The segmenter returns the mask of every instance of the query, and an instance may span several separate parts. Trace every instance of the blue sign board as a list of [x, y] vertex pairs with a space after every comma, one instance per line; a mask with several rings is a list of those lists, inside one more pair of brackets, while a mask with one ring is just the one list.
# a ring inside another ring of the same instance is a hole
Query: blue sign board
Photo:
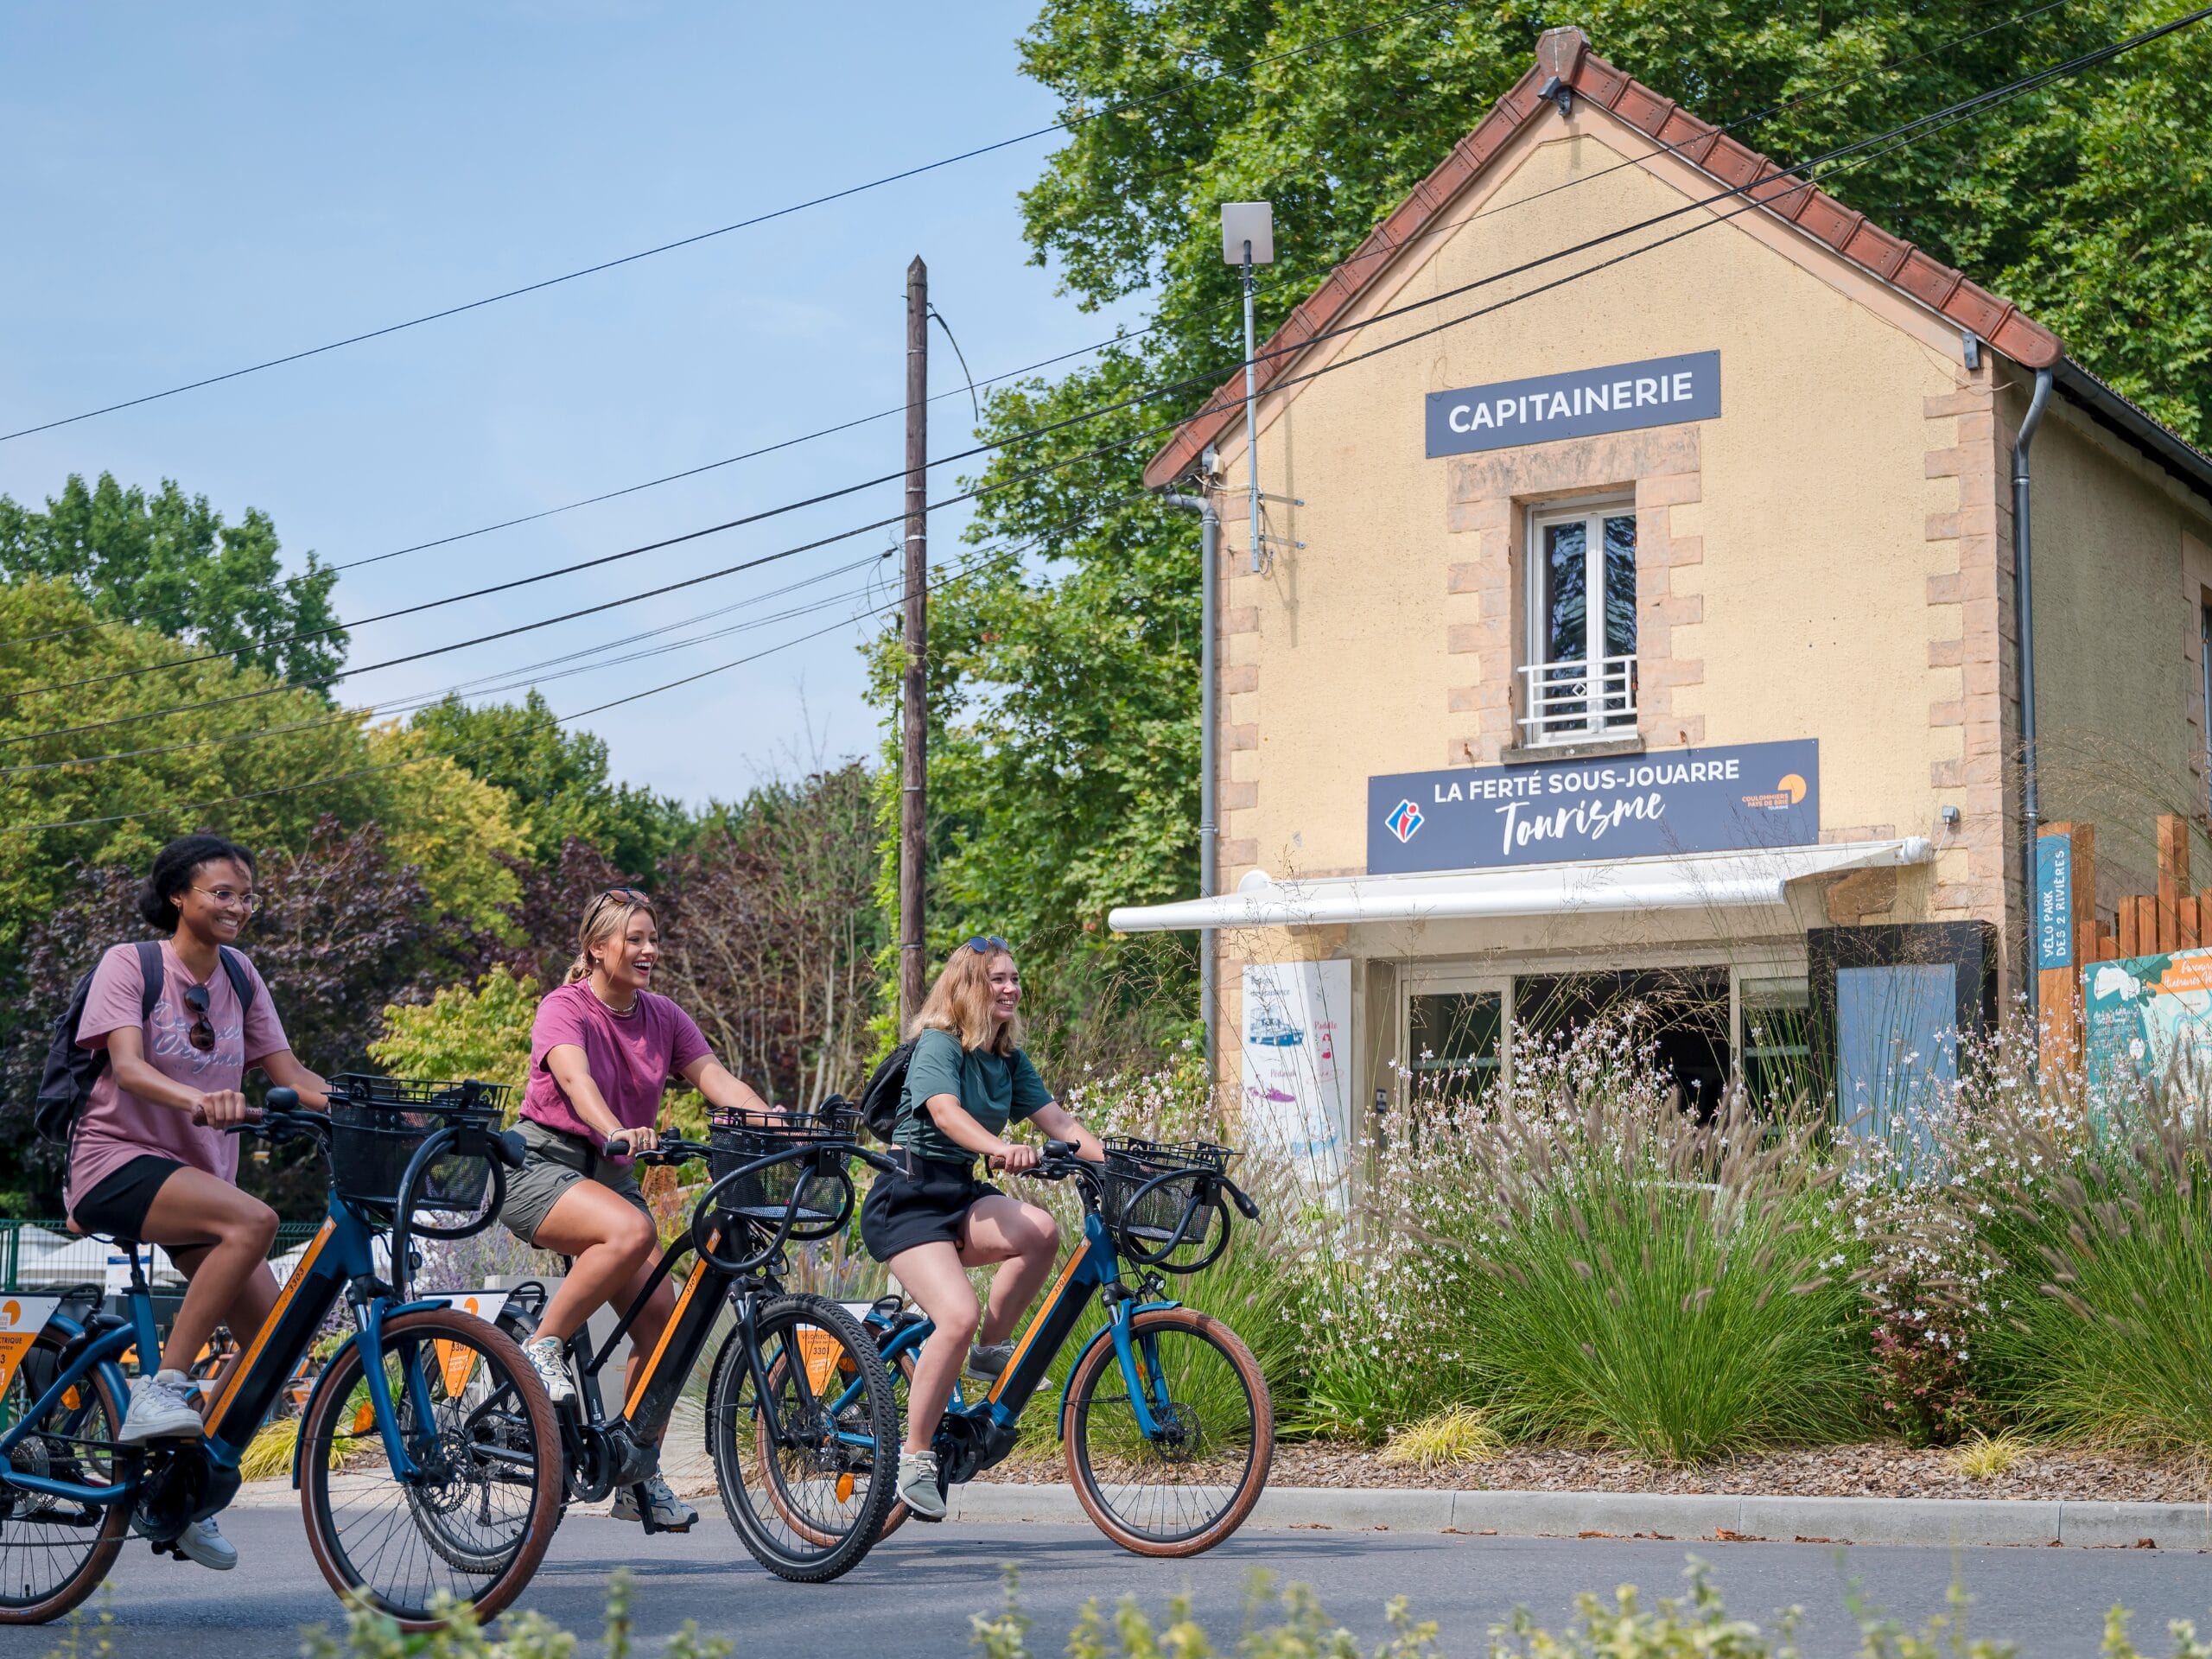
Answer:
[[1380, 776], [1369, 779], [1367, 869], [1374, 874], [1492, 868], [1815, 844], [1820, 830], [1817, 740], [1793, 741]]
[[1427, 454], [1429, 458], [1655, 426], [1718, 418], [1721, 412], [1719, 353], [1709, 351], [1427, 394], [1426, 416]]
[[2072, 930], [2073, 896], [2070, 836], [2062, 834], [2038, 836], [2036, 844], [2035, 939], [2037, 969], [2062, 969], [2072, 967], [2074, 960]]

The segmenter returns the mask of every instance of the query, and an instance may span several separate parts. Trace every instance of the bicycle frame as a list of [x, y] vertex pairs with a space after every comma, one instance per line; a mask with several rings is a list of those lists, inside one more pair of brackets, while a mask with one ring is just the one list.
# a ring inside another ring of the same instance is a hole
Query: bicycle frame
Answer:
[[[1121, 1259], [1103, 1219], [1094, 1211], [1085, 1214], [1083, 1238], [1067, 1259], [1027, 1327], [1010, 1360], [986, 1394], [972, 1404], [965, 1402], [957, 1382], [946, 1419], [962, 1421], [983, 1437], [979, 1460], [969, 1474], [995, 1461], [1011, 1448], [1016, 1423], [1065, 1346], [1094, 1293], [1105, 1298], [1109, 1324], [1092, 1336], [1083, 1354], [1101, 1341], [1112, 1341], [1139, 1426], [1147, 1436], [1160, 1432], [1155, 1408], [1166, 1409], [1155, 1338], [1132, 1335], [1134, 1317], [1142, 1312], [1179, 1306], [1173, 1300], [1143, 1299], [1122, 1287]], [[919, 1350], [935, 1328], [925, 1317], [904, 1325], [881, 1349], [887, 1364]], [[1054, 1432], [1064, 1433], [1065, 1382]], [[869, 1319], [880, 1326], [886, 1322], [872, 1313]]]

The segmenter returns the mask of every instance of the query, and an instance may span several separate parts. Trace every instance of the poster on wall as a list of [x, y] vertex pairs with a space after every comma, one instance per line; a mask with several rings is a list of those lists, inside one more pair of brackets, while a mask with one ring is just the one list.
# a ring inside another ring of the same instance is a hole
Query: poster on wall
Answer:
[[2212, 1065], [2212, 948], [2089, 963], [2083, 969], [2085, 1059], [2093, 1084], [2193, 1077]]
[[1347, 961], [1248, 964], [1243, 971], [1243, 1136], [1248, 1147], [1283, 1154], [1314, 1192], [1341, 1202], [1345, 1195], [1351, 1147], [1351, 963]]

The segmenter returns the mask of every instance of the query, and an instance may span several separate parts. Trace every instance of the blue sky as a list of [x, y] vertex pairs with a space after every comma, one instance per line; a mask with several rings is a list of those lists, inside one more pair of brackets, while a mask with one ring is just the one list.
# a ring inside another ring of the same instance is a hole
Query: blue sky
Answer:
[[[543, 3], [532, 4], [14, 5], [0, 22], [10, 92], [1, 102], [0, 430], [9, 430], [459, 302], [1044, 125], [1057, 113], [1047, 93], [1018, 74], [1015, 45], [1034, 0], [917, 6], [860, 1], [806, 7]], [[37, 502], [74, 471], [151, 486], [169, 476], [235, 518], [251, 504], [273, 516], [288, 552], [343, 563], [617, 487], [898, 404], [903, 397], [903, 268], [917, 251], [975, 372], [984, 377], [1104, 338], [1116, 319], [1081, 313], [1026, 256], [1015, 200], [1053, 147], [1046, 139], [495, 307], [208, 389], [0, 445], [0, 493]], [[600, 668], [543, 685], [556, 712], [581, 709], [858, 615], [868, 573], [823, 574], [892, 545], [881, 531], [772, 567], [497, 645], [348, 682], [349, 702], [397, 700], [579, 652]], [[583, 722], [609, 740], [617, 775], [695, 800], [737, 794], [760, 774], [874, 746], [851, 621], [807, 644]], [[340, 616], [357, 617], [626, 547], [898, 469], [902, 440], [899, 418], [605, 505], [347, 573], [336, 592]], [[895, 484], [528, 590], [359, 630], [350, 660], [364, 664], [694, 575], [899, 512]], [[701, 619], [709, 610], [760, 597], [755, 615], [828, 599], [833, 607], [638, 663], [612, 664], [613, 638]], [[933, 405], [932, 453], [969, 442], [965, 394]], [[933, 554], [957, 557], [959, 512], [932, 518]], [[933, 343], [935, 390], [962, 384], [940, 334]], [[781, 600], [766, 590], [824, 576]]]

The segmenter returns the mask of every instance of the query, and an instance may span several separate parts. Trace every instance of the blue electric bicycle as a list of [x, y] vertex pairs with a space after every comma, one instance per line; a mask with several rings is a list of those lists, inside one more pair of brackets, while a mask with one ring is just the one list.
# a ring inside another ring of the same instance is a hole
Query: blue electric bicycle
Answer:
[[[519, 1138], [500, 1132], [500, 1086], [340, 1076], [332, 1081], [329, 1114], [298, 1110], [294, 1091], [272, 1088], [262, 1116], [237, 1132], [313, 1143], [326, 1155], [332, 1176], [328, 1215], [214, 1395], [202, 1438], [119, 1444], [128, 1383], [119, 1361], [134, 1347], [141, 1371], [159, 1363], [153, 1306], [137, 1241], [119, 1240], [131, 1261], [124, 1313], [27, 1296], [0, 1306], [0, 1338], [15, 1325], [15, 1344], [0, 1343], [0, 1624], [49, 1622], [79, 1604], [106, 1576], [132, 1529], [168, 1550], [189, 1523], [217, 1514], [239, 1490], [241, 1458], [341, 1295], [353, 1327], [319, 1374], [302, 1414], [292, 1468], [316, 1563], [341, 1597], [363, 1599], [412, 1631], [439, 1628], [448, 1597], [487, 1618], [507, 1606], [535, 1573], [559, 1518], [563, 1482], [559, 1421], [535, 1371], [509, 1337], [439, 1299], [411, 1299], [412, 1236], [463, 1237], [493, 1224], [505, 1192], [504, 1166], [520, 1166]], [[376, 1238], [390, 1230], [389, 1267], [379, 1272]]]

